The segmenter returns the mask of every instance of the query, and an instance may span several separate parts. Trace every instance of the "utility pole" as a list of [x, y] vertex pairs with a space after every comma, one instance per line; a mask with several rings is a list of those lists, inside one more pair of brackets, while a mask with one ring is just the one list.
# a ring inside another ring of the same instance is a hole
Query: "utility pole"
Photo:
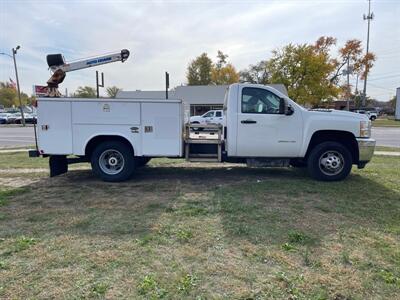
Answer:
[[99, 87], [104, 87], [104, 74], [102, 71], [101, 76], [101, 82], [103, 83], [99, 84], [99, 75], [97, 70], [96, 72], [96, 88], [97, 98], [99, 98]]
[[350, 84], [350, 68], [349, 63], [350, 59], [348, 56], [347, 63], [347, 73], [346, 71], [347, 75], [347, 111], [350, 111], [350, 97], [351, 93]]
[[166, 99], [168, 99], [168, 95], [169, 83], [169, 73], [167, 72], [165, 72], [165, 76], [166, 92]]
[[21, 115], [21, 122], [24, 127], [25, 125], [25, 120], [22, 105], [21, 94], [20, 89], [19, 80], [16, 62], [15, 54], [16, 54], [18, 49], [20, 49], [20, 47], [19, 45], [15, 48], [16, 49], [12, 48], [12, 56], [6, 53], [0, 53], [0, 54], [8, 56], [12, 58], [14, 63], [16, 79], [17, 83], [17, 87], [19, 102], [20, 111]]
[[[368, 55], [369, 51], [369, 47], [370, 27], [370, 21], [374, 18], [374, 14], [372, 13], [371, 12], [371, 0], [368, 0], [369, 4], [368, 14], [366, 17], [364, 13], [363, 19], [366, 20], [367, 20], [368, 24], [367, 36], [367, 40], [366, 55]], [[368, 61], [366, 61], [365, 68], [365, 72], [364, 85], [362, 97], [362, 107], [364, 108], [366, 105], [366, 93], [367, 85], [368, 67]]]

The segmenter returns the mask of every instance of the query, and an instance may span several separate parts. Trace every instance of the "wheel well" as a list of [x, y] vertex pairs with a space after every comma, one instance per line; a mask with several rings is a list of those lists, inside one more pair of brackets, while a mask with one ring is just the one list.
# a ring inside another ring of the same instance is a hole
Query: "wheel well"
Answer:
[[358, 144], [354, 135], [350, 132], [345, 131], [327, 130], [322, 130], [314, 133], [311, 139], [307, 150], [306, 157], [307, 158], [312, 149], [317, 145], [323, 142], [332, 141], [340, 143], [348, 149], [352, 155], [353, 163], [358, 163], [359, 159]]
[[93, 137], [87, 144], [85, 148], [85, 156], [90, 159], [90, 157], [92, 153], [96, 146], [105, 141], [119, 141], [129, 146], [132, 150], [134, 153], [134, 150], [132, 144], [125, 138], [121, 136], [111, 135], [101, 135], [99, 136]]

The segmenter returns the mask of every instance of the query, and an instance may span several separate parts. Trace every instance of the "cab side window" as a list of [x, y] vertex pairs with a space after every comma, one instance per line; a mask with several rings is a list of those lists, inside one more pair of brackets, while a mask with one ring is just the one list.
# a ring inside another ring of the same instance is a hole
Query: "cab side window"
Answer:
[[222, 112], [221, 111], [217, 111], [216, 113], [216, 117], [222, 117]]
[[280, 108], [279, 110], [280, 104], [280, 97], [271, 92], [270, 91], [258, 88], [249, 88], [247, 87], [242, 89], [241, 107], [242, 113], [267, 114], [279, 114]]

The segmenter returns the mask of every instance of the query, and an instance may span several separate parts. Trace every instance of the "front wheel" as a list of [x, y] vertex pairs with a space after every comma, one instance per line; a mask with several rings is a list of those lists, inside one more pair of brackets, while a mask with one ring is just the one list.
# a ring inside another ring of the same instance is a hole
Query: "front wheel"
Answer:
[[309, 156], [307, 165], [310, 175], [315, 179], [323, 181], [337, 181], [345, 179], [349, 174], [351, 170], [352, 166], [352, 155], [346, 147], [339, 143], [335, 142], [323, 142], [313, 148]]
[[91, 164], [93, 172], [104, 181], [115, 182], [125, 181], [131, 177], [135, 169], [135, 165], [134, 154], [131, 148], [126, 144], [119, 141], [107, 141], [98, 145], [94, 150], [91, 156]]

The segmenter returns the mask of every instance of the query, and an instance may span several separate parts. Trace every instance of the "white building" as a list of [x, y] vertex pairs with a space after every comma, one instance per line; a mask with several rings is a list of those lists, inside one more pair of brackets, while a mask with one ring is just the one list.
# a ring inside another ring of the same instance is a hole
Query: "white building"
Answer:
[[[168, 99], [180, 99], [184, 102], [186, 114], [191, 116], [196, 115], [200, 115], [212, 109], [222, 109], [224, 100], [225, 92], [228, 86], [228, 85], [209, 85], [205, 86], [179, 86], [168, 92]], [[137, 90], [135, 91], [121, 91], [117, 94], [117, 98], [144, 99], [166, 99], [166, 91], [145, 91]], [[267, 84], [286, 95], [288, 94], [286, 88], [283, 84]]]

